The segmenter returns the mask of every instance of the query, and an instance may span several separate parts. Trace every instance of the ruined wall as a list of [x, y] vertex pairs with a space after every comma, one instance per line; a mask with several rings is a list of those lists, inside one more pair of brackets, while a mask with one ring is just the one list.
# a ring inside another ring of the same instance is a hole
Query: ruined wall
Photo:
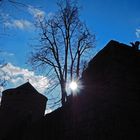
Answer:
[[25, 133], [24, 138], [26, 140], [34, 139], [35, 140], [74, 140], [114, 140], [135, 139], [139, 137], [140, 117], [140, 72], [140, 52], [135, 50], [129, 46], [114, 41], [110, 41], [108, 45], [95, 56], [89, 63], [88, 67], [83, 74], [82, 81], [84, 88], [78, 96], [73, 97], [71, 102], [70, 102], [65, 106], [47, 115], [40, 121], [35, 124]]
[[44, 116], [47, 99], [46, 97], [38, 93], [33, 87], [30, 83], [26, 83], [16, 88], [12, 89], [5, 90], [2, 94], [2, 99], [0, 109], [0, 140], [7, 140], [11, 139], [18, 140], [22, 139], [22, 137], [24, 133], [30, 124], [35, 121], [38, 120]]

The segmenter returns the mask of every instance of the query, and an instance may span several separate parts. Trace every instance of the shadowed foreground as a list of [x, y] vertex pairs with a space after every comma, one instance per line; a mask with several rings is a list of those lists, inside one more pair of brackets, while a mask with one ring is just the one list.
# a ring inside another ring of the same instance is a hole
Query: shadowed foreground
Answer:
[[140, 52], [138, 49], [119, 43], [115, 41], [110, 41], [89, 63], [88, 67], [83, 73], [81, 80], [84, 87], [77, 96], [70, 97], [69, 102], [63, 107], [47, 115], [35, 123], [31, 123], [26, 129], [22, 135], [20, 139], [25, 140], [32, 140], [30, 139], [39, 140], [90, 140], [124, 140], [140, 138], [139, 134], [140, 120], [140, 61]]

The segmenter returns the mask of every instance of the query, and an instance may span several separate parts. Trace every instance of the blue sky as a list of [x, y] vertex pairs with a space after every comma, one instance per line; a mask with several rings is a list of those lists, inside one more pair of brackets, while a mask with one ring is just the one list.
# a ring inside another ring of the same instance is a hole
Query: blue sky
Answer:
[[114, 39], [119, 41], [121, 42], [128, 43], [131, 41], [133, 41], [138, 40], [138, 39], [135, 33], [136, 31], [136, 27], [137, 29], [140, 24], [140, 7], [139, 9], [140, 1], [138, 0], [133, 0], [135, 1], [129, 0], [96, 0], [94, 1], [92, 0], [88, 2], [91, 4], [86, 4], [88, 3], [84, 2], [85, 7], [83, 13], [85, 19], [88, 25], [90, 26], [91, 30], [95, 31], [97, 36], [97, 46], [99, 47], [103, 47], [110, 39]]
[[[22, 71], [19, 75], [23, 74], [26, 78], [30, 78], [29, 76], [24, 74], [25, 70], [31, 77], [36, 75], [36, 73], [30, 73], [31, 67], [26, 64], [29, 54], [31, 50], [31, 45], [36, 44], [35, 39], [37, 35], [36, 31], [33, 25], [34, 18], [36, 14], [47, 15], [48, 17], [57, 10], [56, 0], [18, 0], [16, 1], [24, 3], [30, 7], [18, 6], [9, 3], [5, 0], [3, 4], [1, 5], [0, 9], [1, 17], [3, 21], [0, 25], [0, 54], [2, 58], [4, 58], [7, 63], [10, 63], [6, 68], [14, 71]], [[96, 44], [96, 52], [98, 52], [101, 48], [105, 46], [107, 42], [113, 39], [128, 44], [133, 41], [140, 40], [140, 0], [77, 0], [78, 4], [81, 8], [80, 15], [81, 20], [84, 21], [92, 33], [95, 33], [97, 41]], [[20, 80], [17, 82], [20, 83]], [[25, 82], [25, 77], [24, 80]]]
[[[136, 29], [138, 29], [140, 25], [140, 7], [139, 9], [140, 1], [138, 0], [79, 0], [78, 2], [81, 7], [80, 15], [81, 19], [82, 20], [86, 23], [89, 28], [91, 32], [95, 33], [97, 38], [97, 48], [96, 46], [97, 51], [103, 47], [109, 40], [114, 39], [127, 44], [132, 41], [139, 40], [139, 39], [136, 35]], [[33, 44], [33, 40], [37, 35], [34, 29], [29, 29], [29, 27], [22, 29], [12, 27], [8, 27], [11, 29], [6, 29], [5, 33], [9, 35], [7, 36], [1, 37], [0, 40], [0, 49], [10, 53], [14, 54], [13, 58], [9, 60], [19, 66], [26, 67], [25, 62], [31, 48], [30, 45]], [[9, 14], [16, 20], [25, 20], [31, 22], [33, 22], [33, 15], [29, 14], [28, 10], [25, 8], [19, 7], [17, 8], [12, 5], [10, 3], [3, 5], [2, 10], [3, 13]], [[47, 14], [55, 12], [57, 7], [56, 6], [56, 0], [24, 0], [20, 1], [19, 2], [25, 3], [29, 5], [37, 8], [43, 11]], [[1, 24], [1, 31], [3, 27]]]

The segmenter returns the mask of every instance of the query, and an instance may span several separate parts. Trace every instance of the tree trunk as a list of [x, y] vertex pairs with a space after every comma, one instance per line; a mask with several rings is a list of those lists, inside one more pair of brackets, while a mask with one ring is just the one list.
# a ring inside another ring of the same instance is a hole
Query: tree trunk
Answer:
[[67, 98], [66, 85], [64, 81], [62, 83], [61, 81], [61, 86], [62, 98], [62, 106], [65, 105], [66, 100]]
[[71, 64], [70, 71], [70, 79], [72, 82], [73, 78], [73, 67], [74, 63], [73, 59]]
[[76, 73], [77, 78], [79, 78], [80, 68], [80, 60], [81, 54], [80, 56], [80, 51], [78, 51], [77, 66]]

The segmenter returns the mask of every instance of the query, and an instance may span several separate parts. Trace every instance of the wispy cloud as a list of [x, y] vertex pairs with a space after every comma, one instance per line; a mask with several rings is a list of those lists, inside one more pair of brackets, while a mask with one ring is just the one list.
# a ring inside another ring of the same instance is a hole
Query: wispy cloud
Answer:
[[1, 93], [4, 89], [4, 87], [0, 86], [0, 103], [1, 101]]
[[12, 63], [16, 63], [17, 60], [16, 57], [14, 53], [10, 51], [4, 51], [3, 49], [1, 50], [0, 51], [0, 62], [4, 63], [8, 62]]
[[28, 12], [32, 15], [33, 15], [34, 18], [41, 18], [45, 17], [45, 12], [39, 9], [32, 6], [29, 6], [28, 8]]
[[3, 56], [7, 56], [5, 57], [10, 56], [14, 56], [14, 53], [3, 51], [0, 50], [0, 55]]
[[[41, 75], [37, 75], [32, 71], [27, 70], [29, 69], [24, 69], [13, 65], [10, 63], [8, 63], [2, 67], [0, 71], [0, 74], [3, 70], [6, 74], [3, 76], [5, 76], [4, 78], [8, 80], [10, 84], [12, 84], [14, 88], [15, 85], [15, 87], [20, 85], [26, 82], [27, 82], [28, 78], [29, 80], [29, 82], [41, 93], [45, 93], [45, 89], [46, 90], [48, 86], [48, 82], [47, 77], [45, 77]], [[2, 87], [0, 87], [0, 88], [4, 88]]]
[[8, 28], [6, 27], [10, 28], [14, 28], [22, 30], [28, 29], [32, 29], [33, 27], [33, 23], [28, 20], [24, 19], [16, 19], [10, 16], [10, 15], [6, 13], [2, 13], [0, 14], [1, 20], [3, 22], [1, 22], [4, 26], [4, 27]]
[[21, 19], [19, 20], [15, 19], [17, 20], [13, 19], [11, 20], [8, 21], [8, 20], [5, 22], [4, 23], [5, 27], [7, 27], [19, 29], [23, 30], [26, 29], [32, 29], [33, 25], [30, 21]]
[[9, 14], [5, 13], [2, 13], [2, 11], [0, 11], [1, 13], [0, 12], [0, 17], [3, 23], [4, 22], [5, 22], [10, 19], [10, 18]]
[[140, 38], [140, 28], [137, 28], [136, 31], [136, 37], [139, 38]]

